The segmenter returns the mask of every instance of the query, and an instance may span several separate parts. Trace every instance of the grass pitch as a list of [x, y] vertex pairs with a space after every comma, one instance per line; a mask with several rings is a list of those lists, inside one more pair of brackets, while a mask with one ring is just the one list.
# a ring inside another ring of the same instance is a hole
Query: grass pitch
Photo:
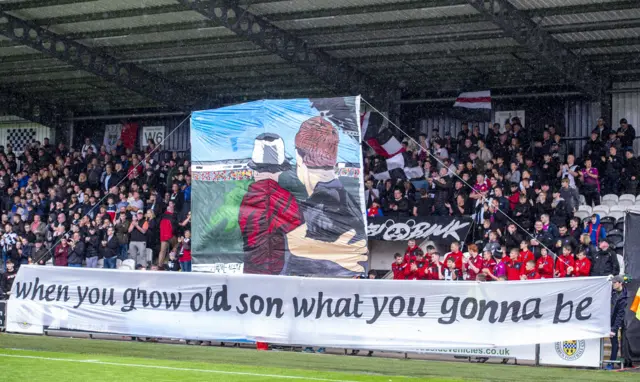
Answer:
[[600, 371], [488, 364], [478, 364], [383, 358], [354, 357], [286, 352], [261, 352], [245, 349], [97, 340], [59, 338], [38, 336], [0, 335], [0, 381], [163, 381], [200, 381], [204, 380], [227, 381], [314, 381], [327, 382], [368, 381], [393, 382], [423, 380], [432, 381], [459, 381], [476, 380], [499, 381], [538, 381], [566, 379], [592, 381], [636, 381], [633, 375]]

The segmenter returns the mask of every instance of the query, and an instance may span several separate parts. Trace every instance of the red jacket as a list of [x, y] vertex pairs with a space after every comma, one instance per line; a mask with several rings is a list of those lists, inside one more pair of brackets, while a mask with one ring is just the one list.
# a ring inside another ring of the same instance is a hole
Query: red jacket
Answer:
[[567, 267], [575, 267], [575, 262], [572, 254], [568, 255], [563, 254], [558, 257], [556, 261], [556, 270], [558, 273], [558, 277], [562, 278], [563, 277], [570, 277], [573, 275], [568, 274]]
[[425, 271], [425, 279], [428, 280], [437, 280], [441, 279], [439, 277], [440, 273], [438, 270], [438, 266], [439, 264], [442, 268], [443, 267], [442, 263], [437, 263], [429, 262]]
[[395, 262], [391, 266], [394, 277], [392, 278], [395, 280], [404, 280], [406, 279], [405, 270], [408, 266], [408, 263], [404, 262], [403, 263], [399, 265]]
[[575, 260], [574, 266], [574, 270], [571, 276], [578, 277], [590, 276], [591, 265], [591, 261], [587, 258], [585, 256], [585, 258], [581, 260], [579, 259]]
[[[548, 255], [545, 256], [541, 256], [536, 262], [536, 270], [539, 274], [540, 278], [554, 278], [554, 262], [552, 258]], [[540, 267], [542, 264], [542, 268]]]
[[68, 246], [64, 246], [60, 243], [59, 245], [55, 247], [54, 256], [54, 265], [57, 266], [68, 266], [68, 256], [70, 247]]
[[495, 260], [495, 259], [492, 258], [488, 261], [483, 260], [482, 266], [483, 270], [485, 268], [487, 268], [493, 272], [494, 267], [498, 264], [497, 263]]
[[277, 182], [270, 179], [264, 179], [250, 185], [240, 204], [238, 220], [244, 243], [244, 273], [257, 274], [278, 274], [282, 271], [285, 261], [286, 234], [293, 230], [302, 224], [302, 214], [297, 201], [291, 193], [280, 186]]
[[[465, 266], [468, 276], [468, 280], [472, 280], [475, 281], [477, 277], [478, 273], [482, 272], [483, 266], [483, 261], [482, 256], [478, 255], [475, 258], [472, 256], [468, 258], [469, 263], [466, 267]], [[469, 268], [469, 264], [475, 265], [474, 266], [480, 270], [476, 272], [475, 272]]]
[[446, 255], [444, 262], [445, 266], [446, 266], [447, 261], [450, 257], [454, 259], [455, 266], [460, 272], [461, 274], [463, 263], [462, 261], [463, 257], [463, 253], [459, 251], [457, 252], [451, 252]]
[[523, 264], [524, 267], [528, 261], [533, 260], [535, 261], [535, 258], [533, 253], [529, 250], [525, 251], [520, 251], [519, 254], [518, 259], [517, 261]]
[[540, 279], [541, 277], [539, 273], [535, 270], [529, 272], [525, 270], [525, 272], [523, 274], [527, 277], [527, 281], [528, 280]]
[[511, 195], [507, 198], [509, 202], [510, 206], [510, 210], [513, 211], [518, 203], [520, 194], [516, 192], [517, 193], [515, 193]]
[[424, 259], [421, 261], [416, 260], [413, 264], [415, 264], [418, 270], [412, 271], [411, 269], [411, 265], [408, 265], [405, 269], [405, 274], [408, 280], [422, 280], [426, 279], [426, 271], [428, 268], [428, 264]]
[[159, 226], [160, 232], [160, 241], [162, 242], [169, 241], [174, 236], [174, 232], [175, 214], [168, 211], [162, 215]]
[[192, 261], [191, 252], [191, 246], [190, 239], [185, 238], [179, 248], [179, 261], [181, 262], [185, 262]]
[[509, 261], [511, 262], [507, 262], [507, 280], [512, 281], [520, 280], [520, 276], [522, 275], [525, 268], [523, 264], [524, 263], [522, 263], [518, 261]]
[[405, 252], [404, 261], [406, 263], [410, 263], [415, 262], [416, 258], [415, 254], [417, 250], [421, 250], [419, 246], [416, 246], [412, 248], [408, 246]]

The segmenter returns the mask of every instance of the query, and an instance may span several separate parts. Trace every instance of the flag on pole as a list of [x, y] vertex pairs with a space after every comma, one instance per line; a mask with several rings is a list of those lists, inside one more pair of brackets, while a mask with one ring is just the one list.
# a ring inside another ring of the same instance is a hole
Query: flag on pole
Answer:
[[454, 107], [461, 107], [471, 109], [491, 109], [491, 94], [490, 89], [486, 91], [470, 92], [461, 93], [457, 98]]
[[637, 319], [640, 320], [640, 288], [639, 288], [633, 301], [631, 305], [630, 310], [635, 313]]
[[491, 122], [491, 94], [490, 89], [486, 91], [468, 92], [462, 93], [457, 97], [455, 102], [449, 113], [450, 116], [464, 121], [477, 122]]
[[123, 126], [120, 124], [110, 124], [105, 126], [105, 130], [103, 144], [106, 146], [107, 152], [111, 152], [111, 150], [115, 147], [117, 142], [121, 137], [122, 130]]
[[392, 179], [395, 180], [401, 179], [403, 180], [422, 177], [424, 173], [422, 169], [418, 164], [406, 151], [402, 144], [402, 135], [395, 127], [391, 126], [385, 116], [379, 113], [369, 111], [361, 119], [361, 126], [365, 143], [374, 150], [374, 152], [384, 160], [380, 165], [372, 167], [375, 179], [380, 180]]

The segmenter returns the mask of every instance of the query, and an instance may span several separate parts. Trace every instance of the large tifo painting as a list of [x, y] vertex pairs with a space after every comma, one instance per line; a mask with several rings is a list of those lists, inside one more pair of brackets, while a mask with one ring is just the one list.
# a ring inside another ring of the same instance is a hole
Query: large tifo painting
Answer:
[[359, 118], [359, 97], [323, 99], [264, 100], [212, 110], [194, 112], [191, 117], [192, 169], [192, 213], [194, 270], [214, 272], [281, 275], [349, 277], [366, 271], [367, 252], [361, 156]]

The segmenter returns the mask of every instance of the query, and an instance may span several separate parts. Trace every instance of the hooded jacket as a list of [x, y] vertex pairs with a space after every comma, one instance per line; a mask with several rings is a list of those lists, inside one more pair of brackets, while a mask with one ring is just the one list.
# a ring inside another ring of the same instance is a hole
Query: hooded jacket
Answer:
[[584, 232], [589, 234], [591, 239], [591, 243], [599, 244], [599, 241], [606, 238], [606, 231], [604, 227], [600, 223], [600, 215], [596, 213], [596, 223], [589, 222], [587, 226], [585, 227]]

